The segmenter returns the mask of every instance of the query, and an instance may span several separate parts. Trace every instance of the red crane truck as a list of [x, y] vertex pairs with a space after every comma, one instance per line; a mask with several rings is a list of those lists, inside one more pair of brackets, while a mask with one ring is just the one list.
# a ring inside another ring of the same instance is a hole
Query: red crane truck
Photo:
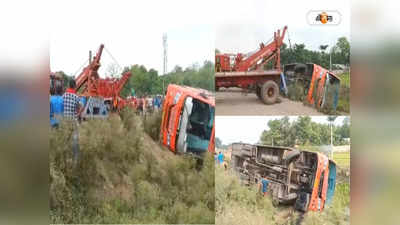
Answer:
[[[261, 100], [266, 104], [272, 104], [276, 102], [279, 95], [279, 89], [282, 71], [281, 72], [280, 57], [280, 47], [282, 46], [287, 28], [287, 25], [283, 29], [282, 34], [279, 29], [274, 35], [273, 40], [268, 44], [261, 43], [259, 50], [246, 56], [241, 53], [235, 55], [231, 54], [215, 54], [215, 84], [217, 92], [222, 87], [237, 87], [255, 92], [260, 100]], [[272, 63], [272, 70], [264, 70], [264, 65], [270, 62]]]

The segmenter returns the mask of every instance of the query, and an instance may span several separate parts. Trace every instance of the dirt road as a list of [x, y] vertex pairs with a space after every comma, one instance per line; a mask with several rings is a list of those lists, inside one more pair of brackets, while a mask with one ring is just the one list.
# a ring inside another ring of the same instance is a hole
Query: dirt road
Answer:
[[284, 97], [280, 97], [281, 102], [274, 104], [270, 105], [266, 105], [260, 101], [254, 93], [243, 94], [239, 89], [232, 89], [226, 90], [226, 89], [216, 93], [216, 115], [276, 115], [311, 115], [325, 115], [322, 113], [317, 111], [316, 109], [306, 106], [301, 102], [292, 101]]

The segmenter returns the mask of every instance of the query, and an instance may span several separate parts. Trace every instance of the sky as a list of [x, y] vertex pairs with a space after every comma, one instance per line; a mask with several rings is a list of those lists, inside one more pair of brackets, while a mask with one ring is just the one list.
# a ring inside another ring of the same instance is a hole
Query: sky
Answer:
[[[350, 23], [349, 19], [350, 7], [348, 1], [307, 1], [307, 5], [301, 1], [280, 1], [264, 0], [244, 1], [232, 0], [214, 1], [210, 0], [196, 1], [181, 1], [177, 0], [163, 1], [150, 0], [146, 1], [73, 1], [51, 2], [53, 9], [48, 12], [47, 23], [49, 23], [50, 62], [51, 72], [62, 70], [71, 76], [81, 72], [81, 67], [87, 61], [89, 49], [95, 53], [102, 42], [116, 60], [115, 62], [105, 51], [101, 61], [100, 76], [106, 76], [110, 64], [118, 64], [122, 67], [137, 64], [144, 65], [147, 69], [154, 68], [162, 75], [163, 61], [163, 53], [162, 36], [165, 32], [168, 37], [168, 72], [178, 65], [184, 68], [196, 63], [200, 65], [206, 60], [214, 61], [214, 51], [216, 47], [221, 50], [231, 52], [247, 52], [255, 50], [260, 42], [269, 40], [275, 30], [287, 24], [292, 43], [305, 43], [307, 47], [316, 48], [322, 44], [334, 44], [339, 36], [349, 36], [350, 30]], [[342, 22], [339, 26], [321, 27], [313, 27], [307, 24], [306, 19], [307, 11], [316, 9], [327, 9], [338, 10], [343, 16]]]
[[106, 74], [109, 65], [116, 63], [122, 67], [137, 64], [144, 65], [147, 69], [154, 68], [162, 75], [163, 61], [163, 52], [162, 37], [165, 32], [168, 37], [168, 72], [178, 65], [184, 68], [196, 63], [202, 65], [205, 60], [213, 60], [215, 35], [212, 17], [203, 16], [206, 10], [210, 12], [207, 2], [187, 1], [68, 1], [54, 3], [54, 8], [48, 18], [54, 18], [55, 22], [51, 24], [50, 43], [50, 61], [51, 71], [57, 71], [61, 70], [73, 76], [88, 59], [89, 50], [95, 53], [102, 42], [116, 60], [116, 62], [109, 56], [107, 52], [103, 52], [101, 62], [102, 66], [99, 72], [100, 76]]
[[[220, 138], [224, 144], [229, 144], [235, 142], [241, 142], [247, 143], [254, 144], [258, 142], [261, 135], [262, 131], [268, 129], [268, 121], [276, 119], [280, 119], [284, 116], [216, 116], [216, 137]], [[312, 121], [319, 123], [328, 123], [327, 116], [311, 116]], [[341, 125], [345, 116], [338, 116], [335, 121], [335, 125]], [[297, 119], [297, 116], [289, 116], [290, 121], [293, 121]]]
[[[226, 11], [233, 10], [237, 12], [237, 17], [226, 20], [216, 26], [216, 40], [215, 47], [225, 53], [235, 53], [239, 52], [246, 53], [253, 51], [259, 48], [259, 43], [263, 42], [267, 42], [272, 38], [275, 31], [281, 29], [287, 24], [288, 28], [284, 41], [289, 46], [288, 36], [291, 44], [298, 43], [304, 43], [307, 49], [317, 50], [320, 45], [328, 44], [329, 48], [334, 45], [339, 37], [346, 36], [350, 41], [350, 1], [345, 0], [325, 1], [283, 1], [257, 0], [247, 4], [239, 4], [241, 10], [237, 11], [238, 5], [231, 4], [227, 7]], [[309, 10], [337, 10], [341, 15], [341, 24], [333, 26], [313, 26], [308, 23], [306, 18]]]

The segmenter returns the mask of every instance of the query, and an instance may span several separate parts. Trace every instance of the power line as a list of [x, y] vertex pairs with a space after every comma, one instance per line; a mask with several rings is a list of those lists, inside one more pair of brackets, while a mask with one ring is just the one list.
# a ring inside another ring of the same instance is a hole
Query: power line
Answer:
[[78, 69], [74, 74], [73, 76], [75, 77], [78, 72], [88, 63], [89, 59], [85, 60], [85, 61]]
[[123, 70], [123, 69], [118, 62], [109, 51], [105, 46], [104, 48], [106, 51], [114, 61], [121, 70]]

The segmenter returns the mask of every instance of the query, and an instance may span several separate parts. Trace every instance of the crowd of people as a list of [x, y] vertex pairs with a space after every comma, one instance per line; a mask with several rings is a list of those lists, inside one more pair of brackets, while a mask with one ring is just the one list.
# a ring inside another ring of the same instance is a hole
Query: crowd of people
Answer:
[[83, 105], [79, 97], [76, 92], [75, 87], [76, 89], [76, 84], [74, 80], [70, 80], [67, 88], [64, 93], [62, 81], [56, 80], [54, 84], [50, 87], [50, 125], [53, 127], [58, 127], [61, 119], [63, 118], [67, 121], [71, 121], [76, 122], [79, 116], [83, 110]]
[[226, 170], [228, 169], [227, 164], [224, 160], [224, 158], [225, 158], [223, 153], [221, 151], [217, 154], [218, 153], [214, 153], [214, 159], [217, 165], [219, 166], [223, 166], [225, 169]]
[[[64, 84], [62, 79], [56, 77], [51, 79], [50, 88], [50, 126], [53, 128], [59, 128], [61, 120], [65, 121], [66, 128], [70, 130], [71, 141], [74, 158], [74, 162], [77, 161], [79, 153], [79, 123], [81, 115], [85, 107], [80, 96], [76, 93], [76, 85], [75, 80], [69, 80], [68, 87], [64, 92]], [[143, 96], [139, 98], [135, 97], [131, 97], [127, 99], [128, 104], [136, 110], [139, 114], [145, 115], [150, 112], [158, 111], [161, 109], [163, 101], [163, 96], [157, 95], [153, 97]]]
[[139, 114], [145, 115], [152, 112], [157, 112], [161, 110], [164, 99], [162, 95], [158, 95], [152, 96], [154, 97], [144, 95], [144, 96], [139, 97], [133, 96], [129, 96], [127, 99], [131, 107], [135, 109]]
[[70, 130], [71, 142], [71, 146], [73, 153], [73, 161], [75, 166], [78, 159], [79, 153], [79, 144], [78, 117], [84, 109], [83, 105], [78, 96], [75, 89], [76, 88], [76, 84], [74, 80], [70, 80], [67, 89], [63, 92], [63, 85], [61, 80], [54, 80], [55, 83], [52, 84], [50, 88], [50, 125], [55, 128], [59, 126], [61, 118], [66, 122], [66, 128]]
[[[58, 127], [62, 118], [77, 120], [79, 119], [84, 108], [84, 105], [81, 98], [77, 94], [75, 88], [76, 88], [76, 84], [74, 80], [69, 81], [68, 87], [64, 92], [64, 87], [63, 83], [61, 79], [53, 79], [50, 88], [50, 123], [51, 127]], [[129, 96], [126, 101], [128, 106], [133, 108], [139, 113], [137, 114], [145, 115], [149, 113], [156, 112], [161, 110], [164, 99], [163, 95], [148, 96], [144, 95], [140, 97], [133, 96]]]

